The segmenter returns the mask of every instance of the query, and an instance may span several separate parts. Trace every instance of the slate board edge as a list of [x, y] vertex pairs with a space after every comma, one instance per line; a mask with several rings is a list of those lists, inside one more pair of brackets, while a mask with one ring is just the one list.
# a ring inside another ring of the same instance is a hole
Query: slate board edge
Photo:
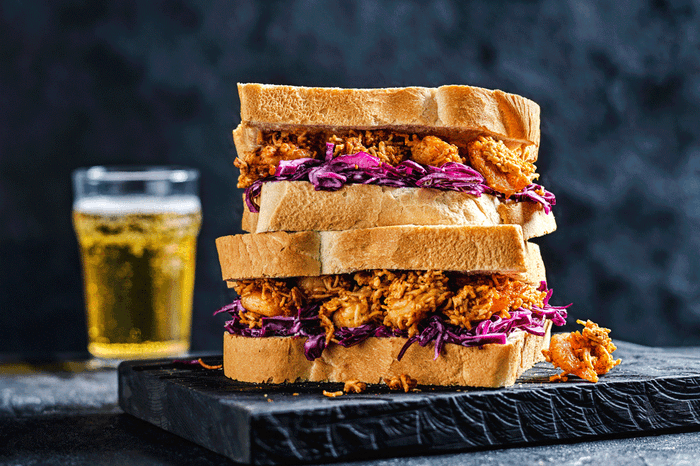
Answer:
[[[502, 403], [525, 397], [535, 398], [539, 395], [549, 395], [549, 401], [560, 405], [572, 402], [566, 396], [588, 398], [593, 404], [577, 406], [600, 418], [600, 422], [586, 433], [565, 422], [578, 420], [565, 415], [566, 408], [553, 406], [550, 423], [544, 425], [541, 418], [532, 423], [517, 423], [518, 427], [510, 426], [497, 416], [480, 423], [473, 419], [490, 411], [476, 408], [470, 403], [455, 406], [460, 416], [454, 417], [454, 408], [441, 416], [451, 420], [460, 419], [470, 425], [465, 427], [485, 426], [481, 439], [457, 434], [458, 442], [440, 442], [456, 434], [455, 430], [446, 430], [447, 435], [434, 438], [426, 437], [412, 445], [393, 445], [389, 442], [372, 449], [353, 449], [352, 447], [367, 445], [366, 439], [361, 438], [362, 432], [376, 432], [375, 422], [385, 423], [394, 419], [398, 424], [407, 411], [401, 408], [396, 416], [377, 417], [360, 415], [361, 422], [348, 431], [358, 434], [358, 438], [339, 437], [323, 432], [338, 426], [320, 426], [316, 423], [315, 428], [291, 438], [283, 431], [305, 424], [298, 412], [274, 412], [251, 416], [251, 439], [254, 462], [262, 464], [288, 464], [292, 453], [298, 463], [328, 460], [334, 461], [383, 456], [406, 456], [431, 453], [464, 452], [487, 448], [587, 440], [613, 435], [647, 434], [672, 429], [700, 426], [700, 376], [663, 377], [626, 383], [614, 382], [594, 384], [556, 385], [525, 391], [503, 391]], [[683, 399], [659, 410], [664, 401], [670, 401], [668, 390], [658, 390], [660, 383], [694, 388], [693, 397], [685, 408], [672, 413], [674, 405], [683, 408]], [[609, 404], [630, 401], [631, 391], [641, 395], [633, 404], [639, 409], [636, 413], [630, 409], [628, 423], [622, 423], [614, 411], [606, 411]], [[440, 407], [453, 401], [481, 401], [490, 398], [479, 392], [461, 392], [452, 397], [439, 397], [435, 411], [439, 413]], [[314, 439], [320, 437], [336, 440], [327, 445], [324, 454], [314, 449]], [[608, 405], [599, 403], [606, 393], [619, 394], [620, 399], [610, 398]], [[500, 423], [505, 432], [496, 435], [493, 431]], [[277, 435], [270, 431], [270, 426], [278, 426], [282, 431]], [[614, 421], [625, 428], [608, 429]], [[281, 438], [289, 440], [287, 446], [275, 441]], [[399, 432], [401, 426], [382, 426]], [[356, 408], [338, 405], [338, 411]], [[306, 448], [300, 443], [305, 439], [311, 447]], [[414, 404], [420, 406], [426, 404], [418, 399]], [[523, 426], [528, 426], [529, 434], [524, 433]], [[682, 418], [677, 417], [682, 412], [689, 414]], [[515, 438], [519, 429], [522, 434], [521, 438]]]
[[[148, 372], [138, 372], [133, 369], [144, 363], [139, 361], [128, 361], [120, 364], [118, 385], [119, 405], [127, 413], [235, 461], [242, 463], [251, 464], [249, 411], [230, 405], [221, 403], [217, 397], [204, 393], [197, 395], [212, 402], [205, 405], [186, 388]], [[163, 413], [173, 413], [178, 422], [172, 423], [166, 415], [157, 416], [153, 404], [156, 400], [152, 393], [161, 389], [161, 384], [168, 393], [164, 398], [169, 402], [162, 406]], [[215, 419], [207, 419], [209, 429], [198, 430], [208, 413]], [[232, 421], [239, 421], [232, 423], [238, 428], [233, 432], [226, 432], [226, 427], [231, 425]], [[223, 431], [216, 431], [216, 425], [222, 427]]]
[[[150, 382], [134, 380], [142, 376], [151, 379], [149, 388], [158, 390], [158, 383], [167, 386], [162, 390], [171, 390], [166, 400], [195, 398], [190, 391], [167, 379], [163, 379], [147, 371], [138, 373], [129, 369], [139, 363], [129, 363], [120, 369], [120, 405], [127, 412], [237, 461], [252, 463], [290, 463], [290, 454], [299, 462], [350, 459], [363, 455], [385, 456], [393, 447], [397, 457], [412, 454], [458, 451], [464, 451], [524, 443], [562, 441], [597, 437], [619, 431], [591, 431], [589, 435], [575, 435], [564, 428], [563, 435], [548, 436], [549, 430], [538, 433], [536, 438], [502, 441], [498, 436], [490, 438], [484, 433], [485, 440], [467, 446], [463, 441], [452, 443], [440, 443], [434, 447], [424, 444], [417, 447], [409, 445], [392, 446], [378, 443], [375, 448], [345, 451], [342, 446], [355, 445], [352, 439], [327, 433], [326, 438], [331, 440], [320, 450], [313, 447], [319, 434], [312, 429], [305, 433], [310, 439], [299, 446], [301, 438], [288, 435], [290, 431], [288, 426], [297, 424], [306, 416], [313, 415], [313, 410], [301, 415], [296, 411], [278, 411], [241, 417], [239, 427], [245, 427], [245, 432], [237, 431], [236, 435], [222, 436], [232, 440], [229, 446], [219, 437], [219, 441], [211, 442], [216, 435], [189, 432], [185, 429], [178, 429], [152, 414], [139, 412], [138, 406], [131, 406], [132, 401], [143, 402], [151, 390], [142, 388]], [[697, 414], [700, 410], [700, 376], [667, 377], [663, 376], [627, 383], [613, 381], [596, 384], [546, 385], [528, 390], [506, 390], [501, 392], [503, 400], [538, 394], [569, 392], [576, 394], [594, 393], [614, 389], [616, 385], [624, 385], [626, 390], [646, 394], [659, 392], [658, 387], [678, 385], [685, 391], [689, 386], [695, 390], [684, 412], [691, 414], [679, 423], [663, 417], [646, 426], [637, 424], [624, 432], [631, 433], [641, 433], [700, 424]], [[214, 416], [219, 416], [221, 421], [231, 422], [231, 416], [240, 415], [241, 409], [236, 410], [235, 403], [221, 403], [219, 397], [206, 395], [204, 399], [213, 400]], [[198, 417], [194, 421], [201, 421], [202, 413], [207, 411], [206, 407], [196, 408], [202, 401], [193, 400], [165, 407], [173, 413], [183, 410], [183, 406], [190, 406], [189, 415]], [[461, 392], [449, 396], [438, 394], [438, 405], [448, 399], [469, 399], [473, 402], [493, 395], [482, 392]], [[420, 413], [421, 406], [425, 404], [425, 397], [412, 403], [404, 401], [393, 403], [401, 413], [409, 412]], [[654, 419], [655, 407], [660, 404], [647, 396], [639, 406], [648, 408], [641, 413], [642, 418]], [[400, 416], [388, 410], [386, 419], [400, 421]], [[122, 386], [122, 379], [128, 379], [136, 383]], [[344, 416], [342, 404], [334, 408]], [[134, 390], [143, 395], [139, 398], [133, 399]], [[277, 435], [270, 429], [270, 425], [277, 426]], [[125, 396], [125, 387], [132, 391], [129, 397]], [[261, 439], [269, 439], [269, 443], [261, 443]], [[683, 400], [676, 400], [675, 404], [683, 404]], [[447, 418], [453, 419], [452, 409]], [[364, 416], [371, 421], [376, 417]], [[270, 445], [283, 447], [270, 449]], [[326, 412], [322, 419], [328, 419]], [[669, 398], [663, 395], [660, 400]], [[190, 426], [199, 424], [193, 421]], [[183, 418], [180, 413], [176, 418]], [[474, 407], [467, 404], [467, 408]], [[284, 439], [281, 443], [280, 436]]]

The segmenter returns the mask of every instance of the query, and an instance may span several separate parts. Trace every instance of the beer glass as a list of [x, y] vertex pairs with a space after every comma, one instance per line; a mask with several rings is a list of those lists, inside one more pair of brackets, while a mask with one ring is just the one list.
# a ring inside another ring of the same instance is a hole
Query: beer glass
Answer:
[[73, 210], [73, 223], [80, 247], [83, 272], [88, 332], [88, 351], [95, 357], [107, 359], [122, 359], [164, 357], [182, 354], [189, 350], [195, 265], [196, 239], [201, 223], [201, 206], [198, 194], [198, 173], [195, 169], [172, 167], [98, 167], [77, 169], [73, 174], [74, 199]]

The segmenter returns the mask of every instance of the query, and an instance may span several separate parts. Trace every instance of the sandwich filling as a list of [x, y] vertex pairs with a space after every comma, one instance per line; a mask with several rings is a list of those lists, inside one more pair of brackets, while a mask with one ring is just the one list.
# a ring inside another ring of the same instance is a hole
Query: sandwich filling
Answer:
[[482, 136], [459, 146], [432, 135], [421, 137], [415, 134], [396, 133], [385, 130], [350, 131], [343, 135], [333, 133], [297, 131], [283, 131], [260, 133], [259, 148], [250, 155], [236, 158], [234, 165], [240, 169], [238, 187], [246, 189], [246, 201], [251, 212], [259, 211], [254, 199], [259, 196], [262, 183], [282, 180], [309, 181], [319, 190], [336, 190], [353, 183], [432, 188], [465, 192], [477, 196], [485, 193], [516, 201], [530, 201], [540, 203], [548, 214], [555, 201], [554, 195], [532, 182], [537, 178], [533, 146], [511, 148], [489, 136]]
[[254, 337], [275, 336], [306, 336], [305, 353], [310, 361], [318, 357], [329, 343], [351, 346], [371, 337], [401, 336], [408, 339], [399, 358], [411, 344], [418, 342], [422, 346], [434, 342], [436, 359], [446, 342], [466, 346], [479, 346], [489, 343], [504, 344], [510, 332], [521, 330], [544, 336], [545, 321], [550, 318], [556, 325], [565, 325], [567, 306], [550, 306], [549, 301], [551, 294], [544, 283], [537, 287], [500, 275], [471, 275], [438, 271], [405, 271], [371, 270], [351, 274], [283, 279], [258, 279], [237, 281], [234, 287], [240, 298], [216, 312], [228, 312], [232, 318], [224, 327], [232, 334]]

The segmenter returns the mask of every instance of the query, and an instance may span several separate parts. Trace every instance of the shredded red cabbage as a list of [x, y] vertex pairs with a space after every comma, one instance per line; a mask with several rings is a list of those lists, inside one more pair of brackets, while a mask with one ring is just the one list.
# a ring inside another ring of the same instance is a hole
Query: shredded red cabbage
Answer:
[[[566, 323], [567, 309], [571, 304], [564, 306], [553, 306], [548, 303], [552, 293], [542, 281], [538, 290], [547, 292], [542, 307], [533, 306], [532, 310], [521, 308], [510, 312], [510, 317], [505, 319], [497, 316], [484, 320], [469, 330], [445, 322], [443, 317], [435, 314], [421, 323], [419, 333], [408, 339], [398, 355], [399, 361], [411, 345], [416, 342], [424, 347], [433, 342], [435, 349], [434, 356], [436, 360], [446, 344], [454, 344], [467, 347], [480, 346], [491, 343], [505, 344], [508, 335], [519, 329], [543, 337], [545, 321], [549, 318], [556, 326], [562, 326]], [[237, 298], [234, 302], [216, 311], [214, 315], [225, 312], [229, 313], [233, 319], [225, 323], [225, 329], [231, 334], [249, 337], [283, 336], [288, 337], [307, 337], [304, 347], [304, 353], [307, 359], [312, 361], [321, 356], [325, 346], [325, 331], [320, 325], [318, 314], [319, 304], [301, 307], [295, 317], [262, 317], [262, 328], [250, 328], [240, 322], [239, 312], [245, 310]], [[334, 336], [340, 346], [349, 347], [360, 343], [371, 337], [408, 337], [407, 331], [398, 330], [382, 325], [370, 323], [355, 327], [345, 327], [337, 329]]]
[[[478, 197], [485, 193], [504, 198], [503, 194], [497, 192], [486, 185], [484, 177], [474, 169], [462, 163], [450, 162], [438, 167], [422, 165], [410, 160], [405, 161], [394, 167], [365, 152], [359, 152], [355, 154], [332, 157], [334, 144], [327, 142], [326, 159], [322, 160], [305, 158], [280, 162], [274, 175], [255, 182], [245, 190], [245, 202], [250, 212], [258, 212], [259, 208], [254, 201], [260, 194], [263, 183], [279, 181], [307, 181], [313, 184], [316, 190], [337, 191], [347, 184], [370, 184], [395, 187], [417, 187], [464, 192]], [[555, 196], [537, 184], [530, 184], [520, 192], [510, 197], [517, 201], [539, 202], [547, 215], [551, 210], [551, 206], [556, 204]]]
[[345, 327], [339, 328], [335, 331], [334, 336], [338, 341], [338, 344], [344, 347], [349, 347], [360, 343], [371, 337], [388, 337], [392, 336], [403, 337], [407, 336], [406, 332], [386, 326], [372, 323], [368, 323], [357, 327]]
[[172, 362], [173, 364], [188, 365], [200, 365], [199, 360], [200, 359], [173, 359]]
[[262, 328], [251, 328], [241, 322], [239, 313], [245, 310], [238, 298], [230, 304], [216, 311], [214, 315], [226, 312], [233, 318], [224, 324], [225, 330], [234, 335], [249, 337], [268, 337], [272, 336], [295, 337], [308, 337], [304, 345], [305, 356], [312, 361], [320, 356], [325, 346], [325, 331], [321, 328], [318, 314], [319, 304], [309, 305], [299, 308], [296, 316], [286, 317], [282, 316], [272, 317], [262, 317]]
[[521, 191], [512, 195], [510, 198], [516, 201], [527, 201], [540, 203], [543, 207], [545, 214], [549, 214], [551, 211], [551, 207], [556, 204], [556, 199], [553, 193], [546, 190], [543, 186], [532, 183], [527, 186]]
[[549, 301], [553, 291], [547, 289], [546, 282], [541, 281], [538, 291], [547, 291], [542, 307], [533, 306], [532, 310], [521, 308], [510, 312], [510, 317], [505, 319], [495, 315], [485, 320], [468, 330], [462, 327], [455, 326], [447, 323], [438, 315], [433, 315], [423, 323], [422, 328], [418, 334], [408, 339], [396, 358], [400, 360], [411, 345], [416, 342], [423, 347], [433, 342], [435, 346], [434, 359], [437, 359], [445, 344], [449, 343], [464, 346], [481, 346], [488, 343], [505, 344], [509, 334], [516, 330], [520, 330], [543, 337], [545, 333], [544, 327], [546, 319], [550, 319], [556, 326], [562, 326], [566, 324], [567, 308], [572, 305], [562, 306], [550, 306]]

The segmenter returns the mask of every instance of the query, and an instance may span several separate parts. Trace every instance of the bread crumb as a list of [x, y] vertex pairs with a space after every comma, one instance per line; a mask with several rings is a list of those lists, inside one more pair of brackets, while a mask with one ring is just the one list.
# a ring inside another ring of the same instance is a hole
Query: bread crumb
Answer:
[[392, 377], [387, 383], [387, 384], [390, 389], [395, 391], [402, 390], [407, 393], [413, 389], [417, 386], [417, 381], [406, 374], [400, 374], [402, 375]]
[[332, 397], [330, 398], [338, 397], [343, 395], [343, 391], [329, 392], [325, 390], [323, 390], [323, 395], [327, 397]]
[[299, 396], [299, 393], [294, 393], [291, 395], [295, 396]]
[[273, 400], [268, 398], [267, 401], [268, 402], [273, 402]]
[[365, 391], [367, 386], [365, 382], [361, 382], [358, 380], [351, 380], [345, 382], [343, 390], [346, 393], [361, 393]]

